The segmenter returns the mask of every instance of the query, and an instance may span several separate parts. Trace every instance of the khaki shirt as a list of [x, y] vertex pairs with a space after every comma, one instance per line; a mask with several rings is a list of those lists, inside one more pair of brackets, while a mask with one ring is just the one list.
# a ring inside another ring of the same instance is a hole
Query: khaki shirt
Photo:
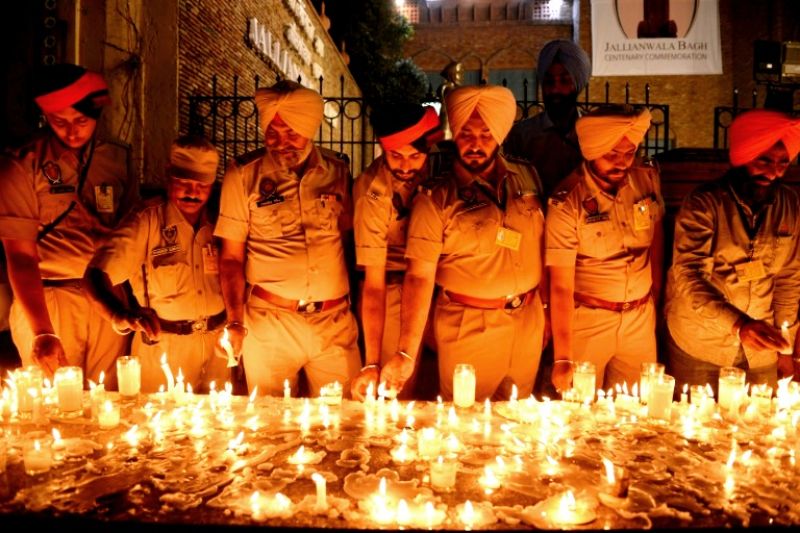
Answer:
[[348, 275], [344, 254], [343, 233], [352, 229], [349, 170], [347, 164], [330, 151], [313, 146], [304, 175], [300, 177], [276, 164], [266, 150], [262, 149], [239, 158], [225, 174], [222, 191], [220, 214], [214, 234], [221, 238], [246, 243], [245, 280], [287, 299], [317, 301], [339, 298], [349, 292]]
[[[160, 198], [148, 202], [144, 207], [128, 216], [97, 251], [90, 265], [104, 271], [115, 286], [129, 279], [139, 303], [153, 308], [161, 318], [168, 320], [192, 320], [215, 315], [224, 309], [219, 283], [219, 258], [218, 249], [212, 238], [212, 225], [205, 218], [196, 231], [171, 202]], [[146, 267], [146, 296], [142, 277], [142, 265]]]
[[633, 166], [630, 170], [624, 183], [613, 196], [603, 192], [589, 174], [588, 165], [584, 163], [556, 188], [548, 203], [545, 262], [548, 267], [575, 267], [575, 292], [614, 302], [627, 302], [642, 298], [651, 290], [652, 282], [650, 258], [650, 248], [657, 225], [661, 223], [664, 213], [664, 203], [661, 196], [659, 175], [654, 168]]
[[0, 158], [0, 238], [35, 241], [40, 230], [63, 214], [74, 201], [75, 205], [64, 219], [38, 243], [39, 265], [43, 279], [69, 279], [82, 278], [86, 267], [97, 247], [137, 199], [138, 186], [129, 176], [127, 150], [120, 145], [97, 141], [83, 187], [78, 198], [79, 169], [88, 161], [79, 161], [75, 154], [61, 145], [52, 134], [43, 133], [23, 147]]
[[556, 128], [544, 110], [533, 117], [519, 121], [514, 126], [504, 142], [503, 149], [505, 154], [530, 161], [539, 175], [543, 185], [544, 198], [548, 198], [556, 186], [581, 164], [583, 159], [579, 146], [577, 135], [573, 127], [565, 136]]
[[[512, 162], [498, 155], [498, 171], [502, 177], [499, 187], [504, 187], [507, 200], [505, 209], [501, 209], [476, 184], [492, 187], [478, 178], [468, 181], [458, 177], [453, 173], [437, 180], [437, 184], [428, 191], [418, 193], [414, 198], [409, 226], [406, 254], [407, 258], [437, 263], [436, 283], [449, 291], [480, 298], [495, 298], [518, 294], [537, 287], [540, 281], [542, 268], [541, 260], [544, 219], [540, 201], [541, 188], [535, 171], [525, 162]], [[498, 234], [503, 227], [519, 233], [520, 241], [518, 251], [498, 244]]]
[[[736, 321], [744, 315], [756, 320], [765, 320], [779, 328], [785, 320], [791, 326], [796, 323], [800, 296], [800, 201], [796, 192], [783, 184], [777, 184], [772, 202], [764, 208], [763, 221], [752, 243], [736, 205], [740, 205], [746, 216], [753, 217], [750, 208], [740, 201], [731, 184], [731, 180], [744, 178], [734, 173], [730, 173], [721, 179], [701, 186], [687, 196], [676, 218], [673, 263], [667, 275], [666, 296], [666, 315], [670, 333], [679, 347], [694, 357], [722, 366], [732, 365], [741, 344], [731, 331]], [[759, 352], [745, 348], [745, 352], [751, 368], [773, 364], [777, 357], [775, 351]], [[743, 266], [760, 262], [763, 277], [747, 281]]]
[[406, 182], [394, 178], [385, 163], [384, 155], [377, 159], [355, 180], [353, 197], [355, 206], [354, 227], [356, 258], [358, 266], [368, 266], [385, 265], [387, 271], [405, 271], [405, 252], [407, 231], [411, 208], [411, 203], [420, 179], [413, 179]]

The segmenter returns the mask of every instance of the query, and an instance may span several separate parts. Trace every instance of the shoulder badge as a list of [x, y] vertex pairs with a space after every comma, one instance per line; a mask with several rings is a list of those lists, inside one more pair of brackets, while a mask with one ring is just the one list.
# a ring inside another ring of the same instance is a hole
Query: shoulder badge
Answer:
[[161, 232], [165, 242], [168, 245], [174, 245], [177, 238], [177, 225], [172, 225], [167, 227], [162, 228]]
[[592, 196], [592, 197], [585, 198], [582, 202], [583, 207], [586, 212], [588, 216], [595, 216], [599, 214], [599, 206], [598, 202], [596, 198]]
[[62, 177], [61, 170], [60, 166], [56, 163], [48, 159], [42, 166], [42, 172], [48, 181], [50, 185], [58, 185], [62, 183]]

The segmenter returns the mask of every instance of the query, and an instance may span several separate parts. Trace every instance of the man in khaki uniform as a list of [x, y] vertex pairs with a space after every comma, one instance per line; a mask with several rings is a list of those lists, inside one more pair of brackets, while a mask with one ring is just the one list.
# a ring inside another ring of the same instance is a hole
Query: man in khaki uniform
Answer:
[[[796, 190], [781, 183], [781, 179], [800, 149], [800, 120], [776, 111], [754, 110], [737, 116], [730, 128], [730, 160], [732, 167], [722, 178], [699, 187], [686, 198], [676, 218], [673, 263], [668, 273], [666, 294], [667, 344], [669, 371], [676, 378], [676, 386], [710, 383], [716, 390], [720, 367], [733, 366], [746, 370], [748, 382], [776, 384], [777, 378], [793, 374], [792, 347], [797, 328], [798, 302], [800, 298], [800, 204]], [[780, 329], [786, 324], [785, 340]]]
[[357, 344], [357, 326], [349, 306], [348, 272], [345, 260], [345, 242], [351, 227], [350, 176], [347, 164], [334, 153], [314, 146], [312, 140], [323, 118], [323, 102], [318, 94], [295, 83], [282, 81], [269, 88], [258, 89], [255, 96], [267, 148], [242, 156], [226, 173], [222, 191], [221, 210], [214, 234], [222, 239], [221, 264], [221, 283], [229, 320], [228, 327], [234, 351], [238, 353], [242, 346], [248, 386], [251, 390], [257, 385], [260, 394], [278, 395], [282, 393], [284, 380], [288, 379], [296, 390], [298, 372], [304, 368], [312, 394], [317, 395], [322, 385], [338, 381], [349, 395], [350, 381], [359, 372], [360, 360]]
[[[363, 269], [364, 281], [361, 291], [360, 315], [364, 334], [365, 364], [351, 386], [354, 399], [363, 399], [370, 384], [376, 391], [381, 366], [397, 352], [400, 332], [400, 309], [405, 260], [406, 235], [412, 199], [427, 173], [429, 140], [435, 132], [440, 133], [438, 117], [434, 109], [416, 104], [394, 106], [390, 109], [375, 110], [372, 121], [383, 152], [355, 181], [354, 194], [354, 227], [357, 265]], [[411, 377], [398, 397], [406, 400], [412, 395], [414, 382]]]
[[578, 120], [576, 127], [585, 163], [556, 188], [549, 201], [547, 217], [546, 262], [550, 273], [551, 309], [554, 346], [553, 384], [559, 392], [569, 389], [573, 367], [567, 361], [589, 361], [595, 365], [597, 387], [608, 388], [624, 383], [630, 387], [639, 380], [641, 362], [656, 362], [657, 352], [655, 333], [656, 315], [653, 295], [658, 299], [663, 253], [663, 231], [661, 223], [664, 211], [658, 174], [654, 168], [634, 165], [636, 152], [650, 124], [650, 113], [645, 109], [636, 113], [632, 108], [612, 107], [591, 112]]
[[6, 253], [9, 277], [14, 293], [10, 319], [12, 336], [25, 365], [38, 364], [50, 375], [61, 365], [83, 366], [85, 378], [97, 381], [101, 371], [109, 372], [127, 344], [96, 311], [81, 289], [81, 277], [98, 244], [102, 242], [137, 197], [137, 185], [129, 176], [127, 152], [122, 146], [101, 141], [96, 134], [97, 123], [102, 107], [110, 102], [103, 76], [75, 65], [44, 67], [37, 83], [35, 100], [44, 113], [48, 128], [23, 147], [0, 159], [0, 233]]
[[535, 171], [527, 164], [512, 162], [498, 154], [500, 144], [513, 123], [516, 103], [509, 89], [495, 86], [470, 86], [456, 89], [449, 93], [445, 103], [454, 137], [456, 162], [428, 193], [418, 193], [414, 199], [406, 249], [407, 268], [403, 290], [400, 350], [382, 370], [381, 378], [398, 391], [413, 369], [413, 354], [417, 353], [435, 282], [440, 287], [434, 313], [434, 333], [439, 361], [441, 396], [452, 398], [453, 371], [456, 364], [469, 363], [476, 367], [476, 399], [507, 398], [514, 383], [523, 397], [530, 394], [536, 377], [545, 329], [545, 320], [539, 287], [542, 283], [543, 215], [539, 198], [541, 190]]
[[[229, 379], [225, 355], [217, 343], [225, 321], [225, 310], [219, 285], [218, 252], [206, 206], [216, 175], [219, 157], [213, 145], [203, 137], [184, 136], [173, 142], [168, 166], [167, 198], [157, 198], [147, 202], [143, 208], [128, 216], [97, 251], [87, 270], [86, 280], [89, 293], [118, 333], [143, 332], [134, 337], [131, 353], [139, 356], [142, 370], [142, 391], [155, 392], [167, 381], [161, 369], [161, 358], [164, 353], [173, 373], [180, 371], [195, 391], [206, 392], [211, 381], [221, 384]], [[143, 307], [130, 307], [115, 297], [110, 287], [130, 281], [138, 301]]]

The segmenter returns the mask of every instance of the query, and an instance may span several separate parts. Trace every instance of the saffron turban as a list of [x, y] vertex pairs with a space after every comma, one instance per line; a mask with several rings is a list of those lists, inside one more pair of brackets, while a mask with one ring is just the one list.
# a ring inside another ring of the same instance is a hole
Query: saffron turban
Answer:
[[586, 52], [578, 45], [571, 40], [561, 39], [548, 42], [540, 52], [538, 59], [537, 70], [537, 74], [540, 81], [544, 79], [545, 74], [556, 60], [563, 65], [570, 74], [575, 82], [576, 93], [582, 91], [588, 83], [591, 73], [591, 65], [590, 60]]
[[51, 113], [58, 112], [70, 107], [92, 118], [99, 117], [101, 107], [110, 103], [108, 88], [101, 74], [89, 71], [77, 65], [69, 64], [59, 64], [42, 68], [37, 73], [34, 85], [34, 100], [44, 113]]
[[784, 144], [792, 161], [800, 151], [800, 119], [794, 119], [783, 113], [776, 111], [759, 109], [743, 113], [732, 122], [730, 129], [730, 141], [729, 158], [732, 166], [741, 166], [753, 160], [780, 141]]
[[583, 157], [589, 161], [595, 160], [612, 151], [617, 144], [625, 137], [637, 147], [642, 141], [650, 125], [651, 115], [646, 108], [636, 115], [611, 114], [607, 115], [595, 115], [589, 114], [580, 118], [576, 123], [576, 131]]
[[445, 98], [445, 103], [453, 136], [456, 137], [462, 128], [476, 110], [489, 129], [495, 141], [500, 145], [512, 127], [516, 113], [516, 101], [510, 90], [501, 86], [486, 85], [482, 86], [462, 86], [448, 92]]
[[378, 109], [373, 115], [374, 131], [384, 151], [391, 151], [413, 143], [439, 127], [440, 123], [438, 116], [434, 108], [417, 104], [402, 104], [383, 109]]
[[206, 138], [194, 136], [186, 136], [178, 139], [172, 143], [170, 151], [169, 170], [169, 175], [176, 178], [193, 180], [205, 183], [211, 183], [215, 180], [219, 159], [218, 151]]
[[310, 139], [314, 137], [321, 123], [323, 116], [323, 100], [318, 93], [293, 82], [281, 81], [269, 88], [260, 88], [256, 90], [254, 100], [259, 112], [259, 120], [261, 128], [264, 132], [277, 114], [290, 128], [303, 137]]

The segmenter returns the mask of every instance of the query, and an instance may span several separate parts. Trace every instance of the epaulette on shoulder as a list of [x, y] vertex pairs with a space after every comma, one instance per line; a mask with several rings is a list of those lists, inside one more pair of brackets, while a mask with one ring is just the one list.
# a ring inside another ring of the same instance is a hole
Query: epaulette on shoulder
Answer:
[[548, 204], [551, 205], [556, 206], [564, 202], [570, 193], [580, 182], [580, 175], [574, 173], [558, 184], [548, 199]]
[[349, 167], [349, 157], [344, 153], [339, 152], [326, 148], [322, 147], [318, 147], [321, 154], [326, 160], [331, 162]]
[[236, 166], [244, 166], [257, 160], [263, 158], [266, 153], [266, 147], [263, 147], [241, 155], [236, 157], [234, 161]]

